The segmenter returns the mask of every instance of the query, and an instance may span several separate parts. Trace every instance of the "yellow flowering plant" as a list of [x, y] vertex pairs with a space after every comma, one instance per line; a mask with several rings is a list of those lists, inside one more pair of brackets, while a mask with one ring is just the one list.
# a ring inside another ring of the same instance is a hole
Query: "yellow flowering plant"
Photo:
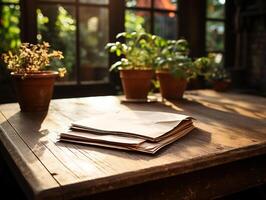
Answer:
[[[50, 64], [52, 58], [53, 59], [59, 59], [59, 60], [64, 58], [61, 51], [49, 51], [50, 45], [48, 42], [43, 42], [42, 44], [38, 44], [22, 43], [17, 52], [13, 54], [10, 50], [9, 52], [2, 55], [3, 61], [7, 64], [7, 68], [12, 72], [19, 74], [24, 74], [25, 77], [28, 74], [42, 72], [40, 71], [45, 71]], [[57, 69], [60, 77], [64, 76], [66, 72], [66, 68], [62, 67]]]

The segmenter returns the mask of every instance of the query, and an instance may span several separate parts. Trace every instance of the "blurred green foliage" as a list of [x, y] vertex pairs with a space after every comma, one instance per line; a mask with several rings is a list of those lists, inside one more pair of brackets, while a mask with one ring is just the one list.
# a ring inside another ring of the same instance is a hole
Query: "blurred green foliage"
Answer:
[[108, 40], [109, 27], [103, 24], [108, 23], [108, 10], [105, 8], [98, 8], [98, 9], [90, 7], [85, 7], [80, 9], [80, 14], [79, 31], [80, 41], [82, 41], [80, 44], [80, 58], [81, 66], [87, 68], [99, 68], [99, 67], [107, 69], [108, 63], [108, 55], [104, 48]]
[[211, 21], [207, 21], [206, 26], [206, 45], [207, 51], [216, 51], [218, 50], [223, 51], [224, 49], [224, 23], [222, 22]]
[[[19, 5], [14, 4], [14, 5], [10, 4], [8, 5], [1, 5], [0, 8], [0, 54], [1, 54], [10, 50], [12, 51], [16, 49], [21, 44], [20, 35], [19, 18], [20, 20], [20, 9]], [[0, 82], [8, 80], [8, 72], [1, 59], [0, 60]], [[7, 2], [11, 3], [12, 2], [10, 1], [4, 1], [2, 2]], [[13, 2], [18, 2], [18, 0], [14, 0]]]
[[19, 3], [19, 0], [2, 0], [3, 3]]
[[3, 5], [5, 6], [0, 6], [0, 38], [1, 42], [0, 49], [0, 53], [7, 52], [5, 51], [17, 49], [16, 48], [21, 44], [20, 37], [20, 30], [19, 26], [20, 10], [19, 5]]
[[149, 32], [150, 28], [150, 24], [149, 24], [147, 19], [146, 21], [144, 17], [137, 14], [136, 12], [127, 10], [125, 14], [125, 28], [126, 32], [145, 31]]
[[76, 41], [75, 37], [76, 31], [76, 24], [75, 20], [72, 16], [67, 9], [61, 6], [52, 6], [50, 7], [46, 7], [41, 9], [37, 9], [37, 19], [38, 33], [37, 38], [39, 42], [46, 41], [50, 43], [53, 49], [58, 49], [63, 52], [64, 58], [63, 60], [53, 60], [51, 63], [51, 68], [53, 69], [63, 65], [67, 70], [71, 80], [74, 78], [73, 69], [76, 63], [76, 51], [75, 47]]
[[[206, 27], [206, 47], [207, 51], [223, 51], [224, 49], [224, 29], [225, 29], [223, 21], [215, 21], [207, 20]], [[225, 9], [225, 0], [208, 0], [207, 3], [207, 18], [218, 19], [224, 19], [225, 17], [224, 13]]]
[[210, 18], [216, 18], [223, 19], [224, 17], [224, 10], [225, 0], [208, 0], [207, 3], [207, 17]]

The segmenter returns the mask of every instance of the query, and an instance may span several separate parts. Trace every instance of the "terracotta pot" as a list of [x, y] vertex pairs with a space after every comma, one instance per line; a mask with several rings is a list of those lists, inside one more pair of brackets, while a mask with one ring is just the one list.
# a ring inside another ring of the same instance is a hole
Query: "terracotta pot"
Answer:
[[80, 66], [80, 80], [83, 81], [90, 81], [94, 79], [94, 68], [91, 67], [93, 66], [83, 64], [83, 65]]
[[156, 74], [160, 84], [160, 91], [163, 98], [170, 99], [181, 99], [183, 96], [184, 91], [186, 90], [187, 84], [187, 80], [185, 79], [177, 78], [175, 77], [167, 71], [157, 71]]
[[52, 97], [54, 85], [55, 80], [58, 75], [58, 72], [50, 71], [45, 71], [43, 72], [42, 72], [27, 74], [24, 78], [22, 74], [11, 73], [12, 81], [13, 81], [17, 96], [17, 99], [21, 109], [21, 111], [27, 112], [46, 111], [48, 110], [50, 101]]
[[122, 81], [123, 90], [125, 95], [127, 99], [147, 99], [147, 97], [151, 84], [151, 80], [153, 76], [153, 70], [120, 70], [120, 77]]
[[231, 82], [227, 81], [222, 80], [220, 81], [216, 80], [218, 81], [213, 81], [213, 89], [220, 92], [224, 92], [224, 91], [228, 90], [230, 83]]

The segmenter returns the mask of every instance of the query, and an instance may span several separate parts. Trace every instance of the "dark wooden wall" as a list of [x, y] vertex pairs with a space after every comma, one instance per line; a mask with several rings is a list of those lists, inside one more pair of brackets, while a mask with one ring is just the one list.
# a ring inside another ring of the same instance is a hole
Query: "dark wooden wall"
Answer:
[[266, 1], [262, 0], [246, 1], [248, 0], [239, 0], [237, 1], [231, 1], [235, 4], [228, 8], [231, 9], [234, 5], [235, 9], [235, 12], [230, 11], [233, 19], [233, 27], [228, 21], [228, 25], [230, 25], [234, 31], [235, 37], [231, 36], [228, 40], [228, 44], [227, 49], [230, 49], [230, 41], [232, 37], [236, 39], [231, 43], [235, 45], [235, 54], [233, 54], [235, 58], [229, 56], [230, 62], [234, 62], [234, 65], [232, 69], [234, 82], [236, 86], [244, 91], [265, 96], [266, 96], [266, 38]]

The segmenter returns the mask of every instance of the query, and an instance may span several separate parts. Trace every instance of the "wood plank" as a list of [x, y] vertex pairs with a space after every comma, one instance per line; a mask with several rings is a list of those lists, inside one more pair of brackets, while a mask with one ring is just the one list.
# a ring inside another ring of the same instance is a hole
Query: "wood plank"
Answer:
[[[36, 148], [36, 145], [41, 146], [49, 150], [58, 161], [56, 161], [60, 163], [76, 177], [73, 182], [67, 182], [65, 183], [60, 181], [61, 185], [70, 184], [81, 181], [88, 176], [93, 177], [98, 177], [103, 173], [100, 173], [96, 170], [97, 168], [89, 162], [81, 159], [61, 143], [57, 143], [54, 141], [55, 135], [54, 131], [61, 128], [63, 126], [58, 122], [62, 122], [62, 118], [55, 113], [51, 112], [46, 115], [37, 131], [35, 129], [30, 131], [30, 127], [32, 127], [32, 123], [31, 119], [37, 118], [41, 117], [39, 113], [26, 113], [28, 114], [23, 113], [23, 123], [18, 124], [16, 120], [12, 119], [9, 119], [13, 125], [27, 142], [31, 143], [30, 138], [34, 135], [38, 138], [39, 143], [34, 145], [33, 150]], [[55, 172], [51, 172], [58, 174], [59, 178], [64, 177], [65, 170], [61, 172], [61, 168], [55, 169], [61, 173]], [[4, 112], [8, 116], [12, 115], [9, 110]], [[66, 128], [68, 125], [63, 120], [63, 124]], [[29, 145], [33, 146], [32, 144]], [[24, 133], [27, 132], [27, 134]]]
[[170, 177], [151, 182], [134, 185], [135, 186], [110, 191], [90, 196], [90, 200], [100, 200], [108, 198], [109, 199], [124, 200], [126, 196], [128, 200], [160, 200], [164, 199], [171, 200], [186, 200], [190, 199], [197, 200], [215, 199], [221, 197], [245, 190], [253, 187], [261, 185], [266, 183], [266, 160], [264, 155], [259, 157], [251, 158], [214, 167], [197, 171], [193, 173], [189, 173]]
[[60, 194], [60, 189], [58, 190], [59, 185], [53, 177], [41, 163], [38, 159], [34, 154], [17, 134], [8, 122], [7, 122], [2, 113], [0, 113], [0, 136], [1, 146], [0, 144], [2, 154], [9, 163], [9, 166], [13, 166], [12, 171], [16, 173], [16, 177], [27, 195], [28, 199], [47, 199], [45, 198], [54, 199], [61, 199]]
[[[68, 190], [68, 185], [81, 182], [88, 177], [92, 179], [99, 178], [106, 175], [89, 160], [80, 159], [80, 157], [73, 153], [69, 148], [65, 147], [65, 144], [59, 143], [55, 143], [51, 138], [55, 136], [53, 130], [60, 129], [62, 124], [56, 122], [62, 122], [62, 117], [58, 116], [58, 114], [51, 112], [44, 116], [42, 116], [42, 113], [21, 113], [13, 110], [6, 107], [3, 111], [12, 125], [19, 134], [26, 142], [41, 161], [47, 168], [55, 177], [60, 184], [63, 190]], [[66, 128], [67, 125], [63, 120], [63, 124]], [[14, 115], [18, 115], [15, 118]]]
[[266, 117], [266, 111], [265, 98], [257, 96], [246, 95], [242, 94], [226, 93], [222, 93], [216, 92], [212, 90], [198, 90], [200, 91], [195, 91], [187, 92], [185, 96], [186, 100], [191, 100], [195, 102], [197, 102], [208, 107], [229, 113], [239, 113], [243, 116], [244, 116], [257, 119], [265, 119]]
[[47, 147], [47, 141], [45, 137], [46, 132], [40, 132], [39, 130], [44, 119], [46, 115], [42, 113], [39, 113], [34, 116], [32, 114], [19, 112], [19, 110], [10, 108], [10, 104], [3, 109], [1, 105], [1, 110], [7, 120], [12, 126], [13, 128], [21, 138], [38, 158], [41, 162], [48, 170], [58, 182], [61, 185], [69, 184], [74, 183], [79, 181], [79, 178], [68, 168], [64, 164], [64, 163], [57, 159], [53, 152]]

